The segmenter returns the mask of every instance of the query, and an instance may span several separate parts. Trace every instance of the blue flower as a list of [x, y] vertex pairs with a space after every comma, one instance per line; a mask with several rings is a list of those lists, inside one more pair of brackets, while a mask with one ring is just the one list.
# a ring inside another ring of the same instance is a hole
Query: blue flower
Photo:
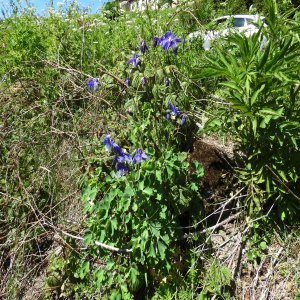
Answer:
[[134, 155], [132, 160], [133, 164], [135, 163], [139, 163], [143, 161], [143, 160], [147, 160], [148, 159], [148, 155], [145, 154], [142, 149], [138, 148], [137, 148]]
[[141, 81], [142, 86], [145, 86], [147, 82], [147, 78], [145, 77], [143, 77]]
[[182, 114], [181, 125], [182, 126], [185, 124], [187, 116], [184, 114]]
[[104, 144], [107, 151], [110, 151], [113, 147], [114, 141], [111, 139], [109, 134], [106, 134], [104, 138]]
[[153, 39], [153, 47], [155, 47], [159, 45], [160, 43], [160, 37], [155, 36]]
[[120, 155], [123, 153], [123, 149], [117, 144], [114, 142], [112, 143], [114, 144], [112, 144], [114, 152]]
[[133, 56], [127, 61], [127, 65], [128, 64], [132, 63], [133, 65], [133, 67], [137, 67], [142, 64], [141, 63], [139, 56], [137, 54], [133, 54]]
[[113, 149], [116, 155], [115, 156], [112, 163], [116, 168], [118, 171], [118, 176], [121, 176], [130, 171], [130, 165], [141, 162], [148, 159], [148, 155], [145, 154], [142, 149], [138, 148], [135, 151], [133, 159], [132, 156], [123, 149], [111, 139], [109, 134], [106, 134], [104, 138], [104, 144], [107, 150], [109, 150]]
[[143, 55], [148, 49], [148, 47], [145, 40], [141, 40], [140, 43], [140, 51]]
[[185, 123], [187, 118], [186, 114], [182, 113], [176, 106], [171, 103], [169, 103], [169, 107], [171, 112], [167, 112], [166, 117], [166, 119], [170, 119], [174, 120], [179, 116], [183, 117], [182, 118], [180, 122], [180, 123], [182, 127]]
[[130, 154], [126, 153], [125, 152], [122, 148], [120, 152], [115, 156], [112, 164], [115, 165], [113, 164], [119, 163], [123, 163], [127, 162], [132, 163], [132, 158]]
[[88, 83], [88, 86], [89, 90], [93, 91], [97, 91], [96, 92], [99, 90], [99, 84], [100, 86], [99, 79], [97, 78], [95, 79], [89, 79], [87, 85]]
[[170, 86], [170, 78], [166, 78], [165, 83], [166, 87]]
[[120, 163], [122, 164], [117, 164], [118, 176], [123, 176], [125, 173], [130, 171], [130, 168], [124, 164]]
[[160, 39], [160, 44], [166, 52], [167, 52], [169, 48], [172, 48], [175, 55], [177, 55], [177, 44], [178, 42], [182, 42], [182, 39], [178, 38], [177, 39], [175, 34], [174, 33], [173, 35], [171, 31], [167, 31]]
[[109, 134], [106, 134], [104, 138], [104, 144], [107, 151], [111, 151], [109, 150], [113, 149], [115, 153], [119, 154], [119, 155], [123, 153], [123, 149], [117, 144], [115, 143], [113, 139], [112, 140]]
[[170, 103], [169, 102], [169, 107], [171, 111], [172, 117], [173, 115], [173, 118], [177, 117], [180, 113], [180, 110], [174, 105]]
[[124, 82], [127, 87], [129, 87], [131, 84], [131, 82], [129, 78], [126, 78]]

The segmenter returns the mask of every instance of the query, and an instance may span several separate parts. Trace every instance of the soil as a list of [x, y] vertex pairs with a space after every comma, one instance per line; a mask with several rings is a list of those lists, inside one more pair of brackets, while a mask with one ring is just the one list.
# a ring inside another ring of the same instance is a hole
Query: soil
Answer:
[[[228, 196], [232, 189], [234, 182], [233, 165], [234, 167], [233, 152], [233, 145], [227, 145], [223, 144], [216, 139], [209, 138], [195, 141], [192, 148], [189, 159], [191, 161], [197, 160], [201, 163], [204, 169], [204, 176], [201, 180], [200, 184], [202, 188], [202, 192], [204, 204], [205, 216], [209, 215], [218, 208], [218, 203]], [[208, 224], [214, 224], [219, 219], [220, 215], [216, 214], [208, 219]], [[221, 219], [228, 217], [228, 213], [224, 213]]]

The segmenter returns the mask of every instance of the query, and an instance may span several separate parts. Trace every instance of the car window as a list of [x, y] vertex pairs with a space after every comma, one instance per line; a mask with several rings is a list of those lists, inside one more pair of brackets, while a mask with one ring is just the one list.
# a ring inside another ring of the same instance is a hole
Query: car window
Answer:
[[229, 19], [227, 18], [222, 18], [224, 19], [220, 19], [216, 21], [216, 24], [219, 25], [223, 23]]
[[233, 23], [233, 27], [244, 27], [245, 25], [245, 19], [243, 18], [234, 18]]

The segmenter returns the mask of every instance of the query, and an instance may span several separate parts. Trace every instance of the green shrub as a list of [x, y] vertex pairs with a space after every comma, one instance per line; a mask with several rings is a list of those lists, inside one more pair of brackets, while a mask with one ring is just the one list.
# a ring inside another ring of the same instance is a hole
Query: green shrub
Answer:
[[[273, 2], [265, 1], [269, 6], [268, 28], [261, 27], [259, 32], [248, 38], [242, 35], [235, 34], [227, 38], [227, 43], [222, 45], [216, 41], [216, 45], [213, 51], [207, 54], [207, 67], [200, 73], [199, 78], [217, 77], [221, 79], [219, 83], [224, 100], [230, 104], [229, 109], [224, 110], [221, 130], [231, 133], [244, 156], [242, 157], [244, 164], [237, 172], [239, 178], [249, 186], [248, 209], [250, 213], [260, 210], [267, 200], [275, 203], [282, 218], [296, 216], [299, 209], [299, 189], [297, 185], [299, 178], [299, 134], [300, 124], [298, 119], [299, 107], [299, 44], [297, 38], [299, 30], [295, 25], [297, 16], [290, 20], [286, 18], [287, 15], [281, 17], [277, 14]], [[208, 129], [216, 121], [210, 120], [206, 125]], [[266, 37], [267, 42], [263, 43]]]

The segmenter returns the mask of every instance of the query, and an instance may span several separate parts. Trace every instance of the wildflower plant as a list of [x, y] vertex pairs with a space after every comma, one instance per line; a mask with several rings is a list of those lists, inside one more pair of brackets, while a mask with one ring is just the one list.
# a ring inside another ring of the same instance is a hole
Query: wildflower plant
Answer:
[[[84, 170], [79, 182], [82, 189], [85, 217], [82, 224], [75, 225], [73, 233], [84, 224], [86, 231], [83, 245], [78, 246], [75, 238], [68, 236], [67, 244], [72, 247], [54, 262], [48, 283], [50, 292], [62, 298], [97, 298], [132, 299], [139, 288], [146, 286], [151, 291], [157, 287], [162, 278], [176, 279], [177, 273], [174, 256], [180, 249], [182, 233], [179, 220], [184, 216], [191, 215], [191, 222], [201, 217], [201, 201], [198, 184], [203, 172], [201, 167], [188, 162], [187, 154], [180, 149], [178, 125], [164, 118], [169, 101], [185, 112], [187, 105], [176, 82], [181, 82], [178, 60], [183, 53], [178, 47], [178, 56], [170, 55], [159, 44], [159, 49], [152, 47], [148, 28], [143, 33], [144, 42], [140, 44], [135, 30], [128, 29], [126, 17], [121, 14], [114, 20], [102, 19], [100, 15], [94, 19], [69, 9], [68, 17], [52, 13], [40, 23], [39, 18], [19, 17], [11, 21], [4, 20], [1, 35], [6, 56], [1, 63], [1, 76], [9, 78], [1, 83], [4, 91], [9, 83], [19, 78], [28, 99], [12, 105], [5, 104], [2, 109], [7, 118], [1, 125], [4, 130], [4, 142], [0, 145], [3, 162], [0, 177], [10, 182], [3, 184], [3, 192], [21, 201], [4, 200], [4, 218], [21, 229], [27, 248], [36, 249], [36, 241], [48, 244], [33, 235], [43, 237], [46, 229], [52, 228], [42, 222], [38, 228], [21, 220], [32, 220], [32, 212], [27, 204], [33, 199], [36, 210], [53, 213], [58, 211], [62, 194], [74, 195], [74, 177], [66, 176], [71, 180], [61, 180], [67, 165], [76, 168], [70, 175], [75, 176]], [[168, 52], [181, 44], [175, 40], [176, 46], [170, 41], [165, 46]], [[19, 138], [22, 138], [22, 150], [15, 157], [13, 149], [19, 149]], [[34, 261], [36, 256], [26, 251], [29, 261]], [[165, 78], [170, 78], [173, 84], [166, 88]], [[98, 74], [84, 81], [84, 74]], [[10, 282], [15, 282], [18, 291], [22, 285], [8, 277]], [[101, 97], [90, 97], [100, 90], [101, 83]], [[13, 160], [20, 164], [18, 170], [14, 169]], [[61, 183], [62, 189], [56, 189], [55, 182]], [[15, 183], [19, 170], [21, 182]], [[126, 55], [133, 50], [137, 53], [131, 57]], [[83, 83], [87, 93], [81, 93]], [[20, 259], [19, 251], [16, 255], [16, 262]], [[124, 38], [120, 40], [120, 33], [124, 32]], [[56, 217], [44, 219], [51, 222]], [[2, 34], [9, 28], [9, 35]], [[124, 83], [131, 87], [124, 90]], [[68, 155], [61, 155], [67, 149]], [[18, 298], [18, 292], [11, 297]], [[8, 253], [14, 250], [9, 246]], [[19, 94], [19, 87], [14, 93]], [[195, 173], [189, 170], [194, 167]]]
[[[145, 39], [140, 42], [140, 52], [145, 55], [140, 58], [136, 53], [127, 61], [127, 65], [133, 65], [125, 82], [129, 87], [129, 75], [131, 79], [132, 88], [125, 95], [128, 107], [126, 116], [126, 125], [117, 144], [108, 133], [104, 138], [103, 154], [106, 158], [104, 163], [98, 167], [85, 189], [83, 197], [90, 225], [86, 233], [85, 240], [86, 245], [91, 247], [93, 255], [100, 253], [103, 260], [113, 262], [111, 272], [107, 273], [100, 269], [93, 268], [93, 275], [100, 284], [113, 280], [116, 286], [126, 286], [126, 290], [136, 291], [141, 284], [148, 284], [157, 278], [177, 273], [172, 258], [178, 246], [175, 241], [182, 235], [182, 231], [178, 227], [178, 219], [184, 214], [190, 215], [190, 220], [198, 219], [202, 214], [199, 188], [196, 183], [203, 175], [203, 169], [201, 164], [190, 164], [187, 160], [187, 153], [180, 151], [181, 145], [177, 138], [181, 127], [186, 121], [186, 115], [176, 107], [177, 99], [170, 84], [171, 78], [170, 67], [166, 62], [166, 53], [170, 48], [177, 54], [178, 43], [182, 41], [169, 31], [161, 37], [154, 40], [166, 51], [161, 52], [162, 61], [159, 61], [154, 48], [148, 48]], [[130, 253], [130, 261], [120, 254], [113, 258], [106, 249], [93, 248], [94, 241], [98, 241]], [[124, 282], [113, 278], [113, 274], [124, 274], [124, 272], [131, 274]], [[170, 116], [169, 120], [165, 119], [166, 108]], [[148, 272], [155, 266], [154, 275]], [[190, 168], [196, 170], [191, 173]], [[118, 145], [126, 145], [124, 148]]]
[[144, 153], [142, 149], [138, 148], [134, 152], [133, 156], [128, 153], [125, 149], [123, 149], [117, 144], [112, 140], [109, 134], [107, 134], [104, 138], [104, 144], [107, 151], [113, 150], [115, 154], [112, 164], [116, 166], [116, 168], [118, 171], [118, 175], [121, 176], [130, 171], [130, 166], [148, 159], [148, 155]]
[[131, 65], [135, 68], [141, 65], [141, 61], [138, 55], [137, 54], [133, 54], [133, 55], [127, 62], [127, 64], [133, 64]]
[[140, 50], [141, 54], [145, 54], [146, 52], [147, 50], [148, 52], [148, 47], [145, 40], [141, 40], [140, 43]]
[[169, 31], [160, 37], [155, 36], [153, 39], [153, 47], [159, 46], [160, 45], [167, 53], [169, 49], [172, 48], [174, 54], [177, 55], [178, 51], [178, 47], [177, 43], [182, 42], [182, 39], [175, 37], [177, 36], [170, 31]]
[[100, 83], [98, 78], [91, 78], [90, 80], [89, 78], [87, 85], [88, 83], [88, 89], [93, 92], [97, 92], [99, 89]]
[[159, 43], [163, 48], [166, 52], [171, 48], [172, 48], [174, 54], [177, 55], [178, 47], [177, 43], [182, 42], [182, 39], [175, 37], [177, 36], [170, 31], [168, 31], [159, 39]]

